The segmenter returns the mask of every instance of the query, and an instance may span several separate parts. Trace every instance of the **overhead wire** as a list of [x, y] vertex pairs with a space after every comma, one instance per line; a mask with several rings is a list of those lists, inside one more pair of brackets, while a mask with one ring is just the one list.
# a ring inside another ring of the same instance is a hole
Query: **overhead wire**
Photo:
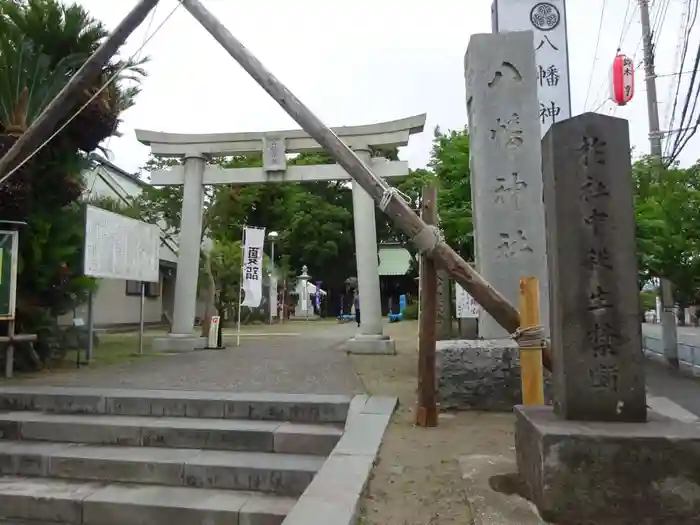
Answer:
[[[700, 99], [700, 83], [695, 87], [695, 83], [700, 67], [700, 47], [699, 45], [695, 59], [689, 87], [680, 121], [678, 130], [672, 130], [676, 136], [670, 157], [669, 162], [674, 162], [678, 157], [690, 140], [697, 132], [700, 121], [700, 115], [697, 116], [695, 124], [691, 126], [690, 123], [696, 113], [697, 106]], [[690, 106], [690, 99], [693, 98], [692, 109]], [[684, 119], [687, 114], [689, 119]], [[690, 108], [690, 113], [686, 112]]]
[[[680, 121], [676, 124], [677, 105], [680, 98], [681, 80], [679, 77], [673, 104], [673, 108], [671, 118], [669, 124], [669, 131], [676, 127], [682, 130], [692, 118], [694, 109], [687, 115], [694, 89], [700, 91], [700, 84], [695, 87], [698, 65], [698, 61], [700, 58], [700, 47], [695, 58], [695, 64], [692, 68], [691, 76], [683, 103], [683, 109], [681, 110]], [[685, 28], [683, 35], [684, 42], [679, 67], [679, 73], [682, 73], [685, 68], [687, 53], [695, 23], [697, 21], [700, 5], [699, 0], [688, 0], [688, 11]], [[678, 131], [678, 133], [673, 133], [674, 139], [670, 133], [667, 138], [667, 156], [672, 163], [682, 151], [681, 143], [688, 144], [684, 139], [688, 134], [683, 131]], [[693, 108], [697, 105], [697, 94], [696, 92]]]
[[[600, 16], [595, 48], [592, 65], [592, 73], [596, 70], [595, 69], [596, 63], [598, 59], [598, 54], [604, 19], [607, 4], [607, 0], [603, 0]], [[593, 74], [590, 74], [589, 81], [584, 104], [584, 110], [588, 105], [588, 101], [592, 85], [593, 79]]]
[[[667, 108], [667, 113], [664, 120], [666, 129], [669, 130], [673, 128], [676, 110], [679, 98], [682, 78], [681, 77], [685, 64], [689, 41], [688, 29], [690, 22], [690, 16], [691, 0], [685, 0], [683, 12], [681, 16], [677, 47], [674, 61], [673, 70], [679, 71], [678, 75], [674, 78], [669, 87], [668, 99], [674, 101]], [[668, 157], [670, 153], [672, 138], [668, 133], [665, 138], [664, 152]]]
[[[147, 26], [144, 32], [144, 36], [143, 41], [141, 47], [134, 56], [133, 60], [137, 63], [141, 61], [143, 57], [142, 52], [145, 47], [146, 40], [150, 32], [157, 13], [159, 4], [155, 4], [157, 5], [152, 9]], [[119, 119], [116, 119], [110, 135], [107, 139], [103, 149], [106, 151], [109, 151], [109, 147], [113, 138], [117, 132], [119, 124]]]
[[175, 6], [164, 19], [156, 28], [151, 35], [147, 37], [137, 50], [130, 56], [130, 59], [102, 84], [100, 88], [77, 110], [47, 139], [38, 146], [17, 165], [0, 179], [0, 184], [4, 183], [7, 179], [15, 173], [38, 153], [58, 135], [113, 82], [121, 75], [121, 73], [129, 67], [129, 61], [134, 59], [159, 32], [182, 5], [178, 0]]

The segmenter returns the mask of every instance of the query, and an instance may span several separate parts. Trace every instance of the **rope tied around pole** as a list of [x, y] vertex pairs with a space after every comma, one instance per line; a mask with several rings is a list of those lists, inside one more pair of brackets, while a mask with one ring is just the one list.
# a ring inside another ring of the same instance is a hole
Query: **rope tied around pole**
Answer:
[[444, 241], [444, 237], [442, 232], [438, 226], [428, 225], [412, 238], [418, 249], [419, 254], [431, 254], [440, 242]]
[[379, 205], [382, 212], [385, 212], [392, 199], [397, 196], [401, 198], [405, 203], [410, 203], [410, 197], [400, 190], [398, 188], [387, 185], [384, 189]]
[[516, 341], [521, 349], [525, 349], [544, 348], [546, 345], [545, 334], [545, 330], [544, 326], [532, 326], [534, 327], [518, 328], [511, 336], [511, 338]]
[[[441, 241], [445, 240], [442, 232], [438, 226], [428, 225], [419, 232], [412, 239], [418, 248], [419, 254], [430, 254]], [[410, 204], [411, 200], [409, 196], [397, 188], [387, 185], [384, 189], [379, 205], [380, 209], [384, 212], [394, 197], [399, 197], [405, 202]]]

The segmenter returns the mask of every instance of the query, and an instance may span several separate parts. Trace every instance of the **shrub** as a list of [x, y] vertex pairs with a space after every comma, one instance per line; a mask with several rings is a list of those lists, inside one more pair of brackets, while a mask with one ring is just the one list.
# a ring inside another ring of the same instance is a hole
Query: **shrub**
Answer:
[[407, 305], [403, 311], [403, 319], [408, 320], [417, 320], [419, 311], [417, 302]]

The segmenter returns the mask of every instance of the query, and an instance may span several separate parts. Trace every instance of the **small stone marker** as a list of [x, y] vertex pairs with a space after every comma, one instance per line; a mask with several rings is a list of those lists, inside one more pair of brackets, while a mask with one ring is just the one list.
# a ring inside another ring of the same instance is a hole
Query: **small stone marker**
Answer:
[[[465, 58], [465, 70], [471, 153], [471, 176], [476, 264], [478, 272], [514, 305], [519, 303], [519, 278], [530, 275], [538, 277], [540, 284], [540, 318], [545, 325], [549, 320], [541, 165], [541, 137], [533, 31], [472, 35]], [[486, 339], [501, 338], [509, 336], [491, 316], [482, 311], [479, 322], [479, 336]]]
[[591, 112], [553, 125], [542, 142], [545, 211], [550, 288], [551, 341], [554, 357], [555, 412], [566, 419], [576, 420], [646, 422], [646, 397], [638, 295], [634, 210], [628, 121]]

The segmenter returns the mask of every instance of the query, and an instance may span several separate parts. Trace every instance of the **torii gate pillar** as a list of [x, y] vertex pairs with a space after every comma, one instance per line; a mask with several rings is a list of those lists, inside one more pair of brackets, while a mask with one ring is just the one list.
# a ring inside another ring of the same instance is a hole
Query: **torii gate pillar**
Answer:
[[[393, 340], [383, 334], [383, 323], [381, 313], [381, 296], [378, 269], [378, 260], [375, 213], [375, 204], [372, 197], [354, 180], [352, 186], [354, 231], [356, 251], [356, 260], [361, 321], [359, 333], [346, 344], [348, 352], [358, 354], [395, 354], [395, 345]], [[367, 165], [371, 165], [371, 153], [369, 149], [363, 150], [355, 148], [356, 155]]]
[[[154, 348], [159, 350], [186, 351], [204, 347], [206, 342], [193, 331], [197, 293], [197, 285], [202, 227], [203, 186], [213, 184], [240, 185], [262, 183], [345, 180], [352, 181], [354, 226], [361, 319], [361, 325], [357, 335], [347, 342], [347, 352], [367, 354], [395, 354], [395, 343], [383, 334], [374, 202], [370, 195], [350, 177], [340, 165], [286, 166], [285, 154], [322, 151], [322, 147], [303, 130], [290, 130], [259, 133], [178, 134], [136, 130], [137, 140], [151, 147], [152, 154], [162, 157], [178, 157], [186, 159], [184, 165], [151, 172], [152, 185], [182, 185], [184, 191], [172, 331], [168, 336], [154, 340]], [[409, 174], [408, 163], [372, 157], [372, 149], [389, 149], [407, 145], [410, 135], [423, 131], [426, 118], [425, 114], [393, 121], [361, 126], [348, 126], [333, 129], [374, 173], [381, 178], [404, 177]], [[217, 166], [206, 166], [204, 160], [209, 156], [223, 156], [257, 154], [262, 153], [264, 165], [260, 168], [223, 169]]]

